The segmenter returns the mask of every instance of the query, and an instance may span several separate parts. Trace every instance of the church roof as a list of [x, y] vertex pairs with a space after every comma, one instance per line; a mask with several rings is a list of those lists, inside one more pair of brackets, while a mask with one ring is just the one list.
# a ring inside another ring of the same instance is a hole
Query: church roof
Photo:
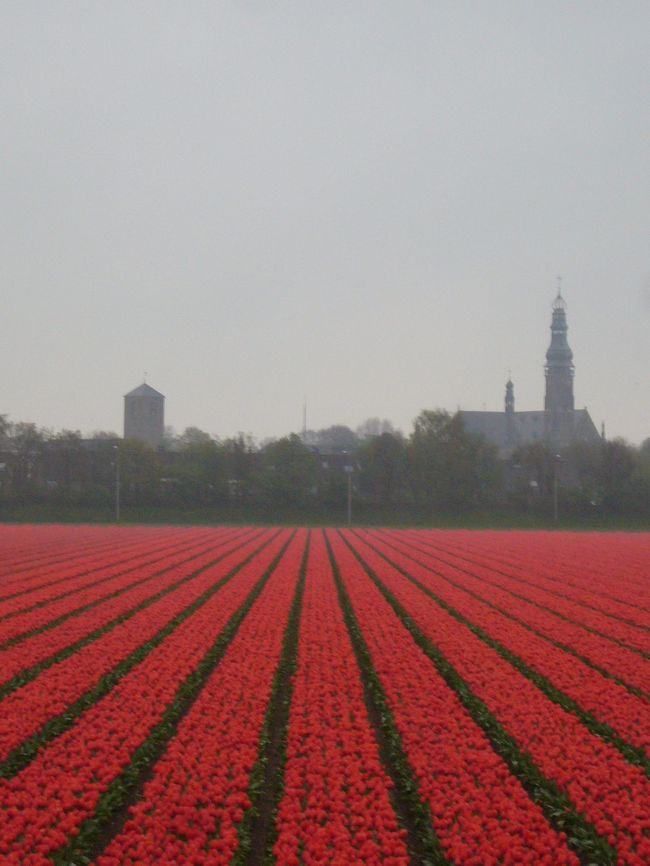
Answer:
[[490, 442], [500, 447], [506, 443], [507, 437], [506, 413], [502, 411], [469, 411], [461, 410], [460, 414], [464, 424], [465, 429], [468, 433], [481, 435]]
[[461, 410], [460, 414], [467, 432], [482, 436], [501, 451], [507, 453], [518, 447], [544, 438], [545, 411], [523, 411], [508, 413], [501, 411], [465, 411]]
[[159, 397], [164, 399], [164, 395], [157, 391], [146, 383], [144, 383], [126, 394], [125, 397], [153, 397], [151, 396]]
[[575, 415], [576, 435], [578, 439], [589, 441], [595, 441], [601, 437], [587, 409], [575, 410], [574, 415]]
[[[481, 436], [504, 453], [508, 453], [518, 447], [538, 441], [546, 441], [548, 435], [546, 414], [543, 410], [514, 412], [510, 414], [502, 411], [471, 411], [461, 410], [460, 414], [467, 432]], [[600, 438], [587, 409], [573, 411], [573, 440], [596, 441]]]

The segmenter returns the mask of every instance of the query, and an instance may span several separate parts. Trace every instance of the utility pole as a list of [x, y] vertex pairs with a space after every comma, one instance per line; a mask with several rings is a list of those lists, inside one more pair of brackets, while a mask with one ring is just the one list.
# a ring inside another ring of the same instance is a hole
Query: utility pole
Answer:
[[115, 456], [115, 519], [116, 523], [119, 523], [120, 519], [120, 454], [118, 445], [113, 445]]
[[347, 525], [350, 526], [352, 522], [352, 475], [355, 468], [351, 465], [346, 465], [344, 469], [347, 475]]
[[554, 522], [558, 523], [558, 467], [562, 457], [557, 453], [554, 457], [553, 488], [553, 510]]

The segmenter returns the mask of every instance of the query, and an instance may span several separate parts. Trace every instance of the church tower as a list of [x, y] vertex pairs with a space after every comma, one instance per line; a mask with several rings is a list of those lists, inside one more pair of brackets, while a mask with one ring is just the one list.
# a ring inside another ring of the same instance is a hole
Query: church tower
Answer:
[[478, 435], [496, 446], [502, 456], [511, 457], [516, 448], [536, 444], [551, 448], [556, 453], [575, 442], [600, 443], [605, 438], [600, 436], [586, 408], [575, 410], [573, 387], [574, 372], [573, 355], [567, 339], [566, 305], [558, 284], [558, 291], [552, 305], [551, 340], [546, 354], [545, 373], [545, 397], [544, 410], [516, 411], [514, 387], [510, 372], [505, 387], [504, 411], [497, 412], [458, 410], [466, 430], [470, 433]]
[[124, 438], [138, 440], [154, 448], [162, 447], [164, 432], [164, 395], [144, 383], [124, 396]]
[[573, 439], [575, 417], [574, 412], [573, 378], [574, 376], [573, 355], [568, 343], [567, 336], [566, 304], [559, 289], [552, 307], [551, 342], [546, 354], [545, 377], [546, 381], [545, 404], [545, 430], [547, 438], [557, 445], [565, 445]]

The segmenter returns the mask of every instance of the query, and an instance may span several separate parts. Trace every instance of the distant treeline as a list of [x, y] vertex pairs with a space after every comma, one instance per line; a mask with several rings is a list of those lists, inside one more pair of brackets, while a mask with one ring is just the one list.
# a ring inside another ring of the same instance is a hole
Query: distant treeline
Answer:
[[637, 448], [619, 439], [591, 444], [577, 443], [559, 452], [542, 441], [520, 448], [504, 459], [483, 439], [465, 431], [461, 417], [441, 410], [425, 410], [418, 416], [408, 437], [393, 429], [388, 422], [371, 419], [355, 431], [342, 425], [259, 443], [244, 434], [221, 441], [194, 427], [180, 435], [168, 434], [164, 448], [155, 450], [135, 440], [124, 440], [108, 432], [85, 438], [75, 431], [50, 432], [27, 423], [13, 423], [0, 415], [0, 507], [9, 515], [13, 506], [40, 505], [111, 509], [115, 502], [118, 479], [121, 506], [135, 508], [211, 509], [231, 515], [283, 519], [285, 515], [340, 519], [350, 489], [355, 505], [365, 514], [460, 514], [492, 508], [550, 514], [559, 502], [563, 514], [650, 515], [650, 439]]

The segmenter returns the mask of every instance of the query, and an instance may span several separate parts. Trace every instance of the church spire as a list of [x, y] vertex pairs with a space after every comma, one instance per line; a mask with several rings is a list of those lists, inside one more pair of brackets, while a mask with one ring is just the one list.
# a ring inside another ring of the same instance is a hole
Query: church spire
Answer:
[[558, 278], [558, 293], [552, 305], [551, 342], [546, 354], [545, 376], [546, 380], [545, 409], [547, 416], [547, 431], [554, 440], [565, 438], [566, 428], [573, 424], [574, 412], [573, 378], [574, 374], [573, 355], [568, 343], [567, 336], [568, 328], [566, 316], [566, 302], [562, 296], [560, 278]]

